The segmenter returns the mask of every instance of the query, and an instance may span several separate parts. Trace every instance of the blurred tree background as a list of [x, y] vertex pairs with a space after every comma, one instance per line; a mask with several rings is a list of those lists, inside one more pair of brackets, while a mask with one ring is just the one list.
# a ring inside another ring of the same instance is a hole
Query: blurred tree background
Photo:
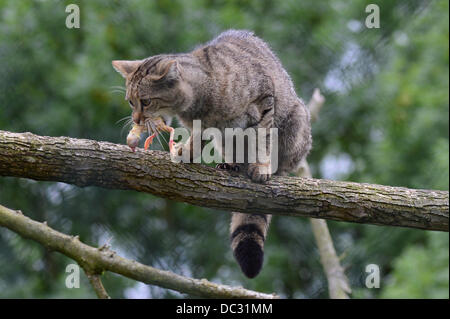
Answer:
[[[309, 159], [315, 177], [419, 188], [449, 190], [449, 67], [449, 25], [447, 0], [349, 1], [202, 0], [58, 1], [54, 0], [26, 1], [0, 0], [0, 129], [16, 132], [30, 131], [36, 134], [95, 139], [124, 144], [127, 130], [119, 120], [131, 113], [122, 94], [113, 86], [124, 86], [124, 81], [111, 67], [112, 59], [137, 59], [161, 53], [189, 51], [229, 28], [252, 30], [269, 43], [293, 78], [298, 94], [307, 101], [317, 86], [328, 99], [313, 129], [314, 147]], [[286, 298], [328, 298], [327, 285], [308, 219], [276, 216], [269, 232], [264, 270], [255, 280], [246, 279], [233, 259], [228, 240], [229, 213], [209, 210], [130, 191], [118, 191], [12, 178], [0, 178], [0, 204], [20, 210], [29, 216], [67, 234], [78, 235], [87, 244], [99, 246], [108, 243], [121, 255], [158, 268], [189, 276], [266, 292], [275, 292]], [[333, 222], [329, 222], [330, 230], [356, 298], [449, 298], [449, 233]], [[73, 261], [4, 229], [0, 230], [0, 297], [79, 298], [96, 296], [83, 273], [81, 289], [67, 289], [65, 267]], [[181, 294], [106, 273], [102, 281], [113, 298], [180, 298]], [[382, 276], [380, 289], [365, 289], [365, 266], [372, 263], [379, 264]], [[81, 14], [81, 29], [67, 29], [65, 6], [71, 3], [79, 4]], [[368, 3], [377, 3], [380, 8], [380, 29], [369, 29], [364, 25]]]

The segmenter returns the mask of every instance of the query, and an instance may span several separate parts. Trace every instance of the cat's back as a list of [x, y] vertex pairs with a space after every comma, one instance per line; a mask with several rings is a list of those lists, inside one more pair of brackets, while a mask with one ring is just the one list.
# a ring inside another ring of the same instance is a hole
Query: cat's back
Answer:
[[243, 30], [237, 30], [231, 29], [221, 33], [215, 38], [207, 43], [206, 46], [210, 46], [221, 47], [221, 45], [234, 44], [241, 50], [256, 48], [263, 52], [269, 49], [263, 40], [254, 35], [253, 31]]
[[245, 87], [250, 83], [256, 82], [260, 79], [270, 77], [278, 94], [289, 99], [296, 99], [297, 97], [291, 78], [283, 67], [280, 61], [270, 48], [268, 44], [254, 34], [253, 32], [245, 30], [235, 30], [231, 29], [222, 33], [212, 40], [205, 44], [197, 48], [192, 52], [199, 60], [211, 73], [212, 77], [222, 82], [223, 77], [228, 78], [233, 78], [234, 83], [237, 76], [242, 80], [240, 84]]
[[255, 36], [253, 32], [245, 30], [227, 30], [212, 40], [193, 51], [194, 55], [200, 56], [208, 66], [213, 68], [219, 66], [229, 69], [233, 65], [242, 66], [246, 64], [251, 65], [261, 64], [266, 66], [279, 68], [281, 65], [278, 60], [269, 47], [263, 40]]

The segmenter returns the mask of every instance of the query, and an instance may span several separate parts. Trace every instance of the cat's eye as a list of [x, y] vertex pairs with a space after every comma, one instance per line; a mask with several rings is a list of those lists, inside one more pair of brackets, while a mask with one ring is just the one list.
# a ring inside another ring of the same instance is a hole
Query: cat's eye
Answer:
[[149, 99], [141, 99], [140, 101], [142, 106], [149, 106], [151, 102], [151, 100]]
[[134, 107], [134, 105], [132, 101], [130, 100], [128, 101], [130, 106], [133, 107]]

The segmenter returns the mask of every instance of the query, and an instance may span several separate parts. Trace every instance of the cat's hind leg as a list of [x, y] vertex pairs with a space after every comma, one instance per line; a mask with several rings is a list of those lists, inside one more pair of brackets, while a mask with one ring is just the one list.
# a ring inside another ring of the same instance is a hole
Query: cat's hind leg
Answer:
[[[271, 165], [272, 165], [271, 156], [273, 149], [271, 138], [271, 130], [274, 126], [274, 97], [269, 95], [270, 96], [266, 96], [256, 103], [256, 108], [260, 115], [259, 122], [252, 127], [256, 130], [257, 155], [256, 162], [248, 164], [247, 174], [253, 182], [263, 183], [269, 180], [272, 174]], [[259, 147], [265, 147], [265, 154], [269, 156], [264, 160], [258, 157], [260, 154]], [[259, 129], [264, 129], [262, 138], [260, 135]], [[262, 141], [266, 141], [263, 145]]]

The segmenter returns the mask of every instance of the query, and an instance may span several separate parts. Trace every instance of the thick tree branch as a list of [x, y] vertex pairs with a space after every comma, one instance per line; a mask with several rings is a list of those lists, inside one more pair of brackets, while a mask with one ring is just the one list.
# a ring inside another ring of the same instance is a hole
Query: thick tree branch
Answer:
[[97, 186], [116, 189], [132, 189], [195, 205], [245, 213], [268, 213], [276, 215], [300, 216], [370, 224], [409, 227], [432, 230], [448, 231], [449, 210], [449, 191], [420, 190], [369, 184], [290, 177], [275, 177], [265, 185], [253, 183], [244, 177], [234, 177], [223, 171], [197, 164], [171, 163], [168, 153], [157, 151], [144, 151], [140, 148], [134, 153], [125, 145], [64, 137], [49, 137], [39, 136], [29, 133], [15, 133], [0, 131], [0, 176], [9, 176], [29, 178], [39, 180], [64, 182], [81, 186]]
[[266, 294], [248, 290], [240, 287], [231, 287], [210, 282], [204, 279], [200, 280], [181, 276], [171, 272], [161, 270], [148, 266], [121, 257], [107, 247], [95, 248], [82, 243], [77, 236], [69, 236], [54, 230], [45, 223], [36, 222], [25, 216], [19, 211], [12, 210], [0, 205], [0, 226], [6, 227], [24, 237], [38, 242], [47, 248], [61, 253], [76, 261], [86, 272], [99, 297], [109, 298], [97, 276], [104, 271], [110, 271], [138, 281], [162, 287], [197, 296], [211, 298], [235, 298], [270, 299], [279, 298], [274, 294]]

